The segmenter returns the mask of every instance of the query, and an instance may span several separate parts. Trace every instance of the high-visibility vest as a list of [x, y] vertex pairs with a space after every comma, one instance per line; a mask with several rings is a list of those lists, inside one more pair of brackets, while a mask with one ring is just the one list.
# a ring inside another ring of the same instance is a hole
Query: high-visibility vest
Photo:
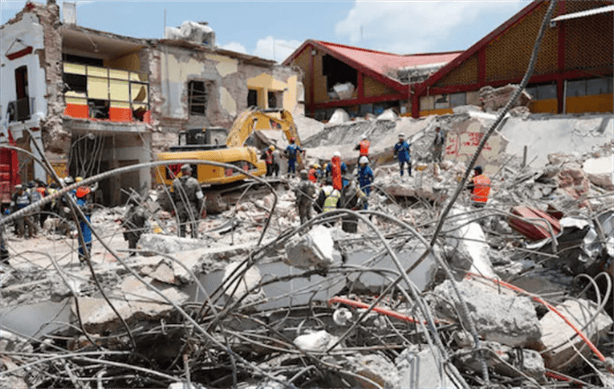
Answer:
[[343, 189], [343, 184], [341, 174], [341, 161], [339, 157], [333, 157], [331, 161], [331, 170], [333, 183], [332, 184], [334, 189], [339, 190]]
[[44, 187], [38, 187], [37, 186], [36, 191], [41, 194], [41, 197], [45, 197], [46, 193], [45, 194], [46, 190]]
[[323, 212], [325, 213], [332, 210], [336, 209], [338, 201], [339, 201], [341, 194], [339, 190], [334, 189], [330, 194], [328, 194], [325, 200], [323, 208]]
[[472, 181], [473, 181], [474, 187], [472, 193], [472, 200], [476, 202], [487, 202], [490, 191], [490, 186], [491, 182], [490, 182], [489, 178], [482, 174], [481, 175], [474, 177]]
[[315, 168], [311, 168], [309, 171], [308, 176], [309, 180], [314, 183], [318, 182], [317, 181], [317, 176], [316, 178], [317, 171]]
[[272, 164], [273, 162], [273, 152], [269, 150], [268, 149], [265, 153], [265, 163], [268, 164]]
[[359, 141], [360, 151], [360, 156], [368, 156], [369, 151], [370, 143], [368, 140], [364, 140], [360, 142]]

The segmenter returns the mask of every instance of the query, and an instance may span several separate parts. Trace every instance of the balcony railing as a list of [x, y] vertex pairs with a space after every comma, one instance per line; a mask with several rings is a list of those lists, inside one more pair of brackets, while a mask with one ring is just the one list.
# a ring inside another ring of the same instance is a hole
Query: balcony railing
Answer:
[[64, 63], [64, 77], [66, 109], [65, 114], [72, 117], [105, 120], [121, 122], [149, 121], [150, 110], [148, 74], [119, 69], [115, 69], [70, 63]]

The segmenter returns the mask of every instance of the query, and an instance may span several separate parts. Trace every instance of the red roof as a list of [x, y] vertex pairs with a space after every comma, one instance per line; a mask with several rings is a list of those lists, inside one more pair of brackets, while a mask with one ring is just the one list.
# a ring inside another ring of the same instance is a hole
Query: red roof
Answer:
[[407, 67], [434, 64], [444, 64], [450, 62], [460, 55], [463, 51], [402, 55], [366, 49], [322, 41], [314, 40], [307, 40], [286, 59], [282, 64], [287, 66], [308, 47], [312, 46], [329, 54], [353, 67], [367, 75], [398, 91], [406, 92], [407, 86], [392, 78], [386, 75], [389, 70]]
[[462, 53], [462, 51], [403, 55], [371, 50], [322, 41], [313, 41], [342, 56], [350, 58], [364, 66], [378, 73], [385, 75], [388, 70], [400, 68], [434, 64], [444, 64], [450, 62]]

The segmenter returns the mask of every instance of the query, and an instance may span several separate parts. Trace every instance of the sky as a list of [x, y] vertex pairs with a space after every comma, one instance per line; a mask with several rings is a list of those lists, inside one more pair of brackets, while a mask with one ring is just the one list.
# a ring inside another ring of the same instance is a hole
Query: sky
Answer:
[[[95, 0], [91, 1], [77, 1], [77, 24], [86, 27], [132, 37], [161, 39], [164, 35], [164, 27], [178, 27], [185, 21], [207, 21], [216, 34], [216, 44], [223, 48], [282, 62], [307, 39], [314, 39], [400, 54], [407, 54], [463, 50], [467, 49], [527, 5], [530, 1], [509, 0], [437, 1], [424, 0], [404, 1], [259, 1], [246, 2], [232, 1], [117, 1]], [[24, 7], [25, 1], [1, 0], [1, 24], [5, 23]]]

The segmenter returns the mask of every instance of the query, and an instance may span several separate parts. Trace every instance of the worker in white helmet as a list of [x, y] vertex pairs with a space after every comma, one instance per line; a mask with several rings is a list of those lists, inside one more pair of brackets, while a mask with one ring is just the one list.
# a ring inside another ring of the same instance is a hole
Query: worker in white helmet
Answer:
[[[370, 195], [374, 178], [373, 172], [369, 164], [369, 160], [366, 156], [362, 156], [359, 160], [359, 165], [357, 174], [359, 183], [360, 185], [360, 189], [368, 196]], [[364, 209], [367, 209], [366, 204]]]

